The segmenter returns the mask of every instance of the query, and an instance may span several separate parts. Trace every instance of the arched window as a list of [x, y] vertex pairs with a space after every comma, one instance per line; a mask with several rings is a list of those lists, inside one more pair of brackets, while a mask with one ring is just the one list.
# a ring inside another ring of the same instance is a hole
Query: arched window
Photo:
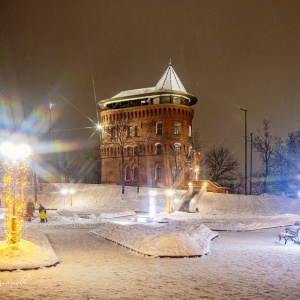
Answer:
[[126, 166], [125, 171], [125, 180], [130, 180], [130, 175], [131, 171], [130, 173], [131, 169], [130, 171], [130, 166]]
[[162, 177], [162, 172], [161, 167], [158, 163], [155, 167], [155, 180], [160, 180]]
[[138, 156], [139, 155], [138, 146], [137, 147], [136, 145], [132, 147], [133, 153], [134, 156]]
[[130, 156], [130, 146], [127, 146], [125, 149], [125, 154], [126, 156]]
[[175, 155], [179, 155], [180, 153], [180, 144], [174, 144], [174, 153]]
[[138, 180], [139, 172], [138, 173], [139, 169], [138, 171], [138, 165], [135, 165], [133, 168], [133, 180]]
[[162, 146], [163, 145], [159, 144], [154, 145], [156, 146], [155, 153], [157, 155], [161, 155], [162, 153]]

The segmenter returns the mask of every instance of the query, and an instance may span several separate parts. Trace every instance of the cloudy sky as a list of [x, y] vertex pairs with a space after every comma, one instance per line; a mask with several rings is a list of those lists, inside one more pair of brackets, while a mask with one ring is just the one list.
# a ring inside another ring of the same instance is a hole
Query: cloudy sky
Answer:
[[[91, 74], [93, 73], [97, 100], [109, 98], [124, 90], [155, 86], [166, 69], [171, 57], [173, 67], [188, 92], [198, 97], [198, 103], [195, 107], [194, 128], [200, 130], [204, 151], [219, 143], [228, 146], [236, 156], [242, 160], [244, 152], [244, 114], [239, 107], [248, 108], [248, 132], [256, 133], [262, 126], [263, 119], [270, 120], [272, 133], [285, 138], [287, 133], [299, 129], [300, 93], [300, 1], [283, 1], [171, 0], [128, 0], [28, 1], [2, 1], [0, 15], [0, 87], [3, 98], [20, 97], [26, 112], [53, 101], [61, 114], [52, 128], [81, 128], [92, 125], [88, 118], [96, 120], [95, 105]], [[88, 139], [92, 131], [87, 129], [78, 129], [61, 134]], [[44, 119], [50, 118], [45, 112]]]

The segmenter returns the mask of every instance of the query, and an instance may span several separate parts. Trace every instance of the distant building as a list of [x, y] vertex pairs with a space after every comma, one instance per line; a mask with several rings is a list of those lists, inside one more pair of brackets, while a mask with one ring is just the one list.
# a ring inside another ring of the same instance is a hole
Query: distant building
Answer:
[[124, 91], [109, 99], [101, 100], [98, 104], [102, 110], [100, 114], [102, 127], [100, 151], [101, 155], [101, 183], [111, 183], [122, 184], [122, 179], [126, 185], [171, 188], [182, 188], [188, 186], [189, 182], [200, 180], [200, 154], [195, 152], [192, 147], [192, 123], [194, 112], [192, 106], [197, 103], [197, 98], [187, 92], [170, 64], [165, 72], [155, 87]]

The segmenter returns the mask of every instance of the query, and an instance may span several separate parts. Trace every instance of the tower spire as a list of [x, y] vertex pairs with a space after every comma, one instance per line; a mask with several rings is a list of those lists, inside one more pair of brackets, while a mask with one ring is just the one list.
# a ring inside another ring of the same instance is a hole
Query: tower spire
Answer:
[[170, 67], [171, 65], [171, 58], [170, 56], [169, 65]]

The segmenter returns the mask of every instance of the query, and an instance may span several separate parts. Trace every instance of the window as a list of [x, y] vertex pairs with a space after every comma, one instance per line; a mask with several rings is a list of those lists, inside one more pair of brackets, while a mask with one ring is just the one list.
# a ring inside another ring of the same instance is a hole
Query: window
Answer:
[[127, 126], [126, 129], [126, 137], [129, 138], [131, 134], [130, 131], [131, 131], [131, 127], [129, 126]]
[[181, 130], [181, 123], [177, 123], [176, 121], [174, 129], [174, 134], [180, 134]]
[[179, 155], [180, 153], [180, 144], [175, 144], [174, 147], [174, 151], [175, 155]]
[[170, 96], [162, 96], [161, 98], [161, 102], [162, 104], [166, 103], [170, 103], [171, 101], [171, 100]]
[[110, 134], [111, 138], [114, 138], [115, 136], [116, 128], [115, 127], [111, 127], [110, 130]]
[[162, 133], [162, 124], [163, 123], [159, 122], [157, 123], [156, 124], [156, 134], [161, 135]]
[[153, 98], [152, 102], [153, 100], [153, 104], [159, 104], [160, 102], [160, 101], [159, 97], [155, 97], [157, 98]]
[[174, 182], [178, 181], [179, 179], [179, 169], [177, 165], [174, 167]]
[[191, 137], [192, 135], [192, 128], [189, 124], [188, 129], [188, 136]]
[[139, 165], [135, 165], [133, 168], [133, 180], [138, 180], [139, 173], [138, 166]]
[[189, 101], [187, 99], [183, 99], [182, 102], [183, 105], [187, 105], [188, 107]]
[[162, 178], [162, 174], [161, 167], [158, 163], [155, 167], [155, 180], [160, 180]]
[[176, 104], [181, 104], [181, 98], [179, 97], [173, 97], [173, 103]]
[[137, 156], [139, 154], [138, 147], [139, 146], [133, 146], [133, 155]]
[[139, 129], [137, 125], [135, 126], [134, 127], [134, 136], [137, 137], [139, 133]]
[[130, 155], [130, 146], [129, 146], [125, 148], [125, 155], [128, 156]]
[[158, 155], [162, 154], [162, 145], [160, 144], [156, 144], [156, 155]]
[[130, 180], [130, 166], [126, 166], [125, 171], [125, 180]]

